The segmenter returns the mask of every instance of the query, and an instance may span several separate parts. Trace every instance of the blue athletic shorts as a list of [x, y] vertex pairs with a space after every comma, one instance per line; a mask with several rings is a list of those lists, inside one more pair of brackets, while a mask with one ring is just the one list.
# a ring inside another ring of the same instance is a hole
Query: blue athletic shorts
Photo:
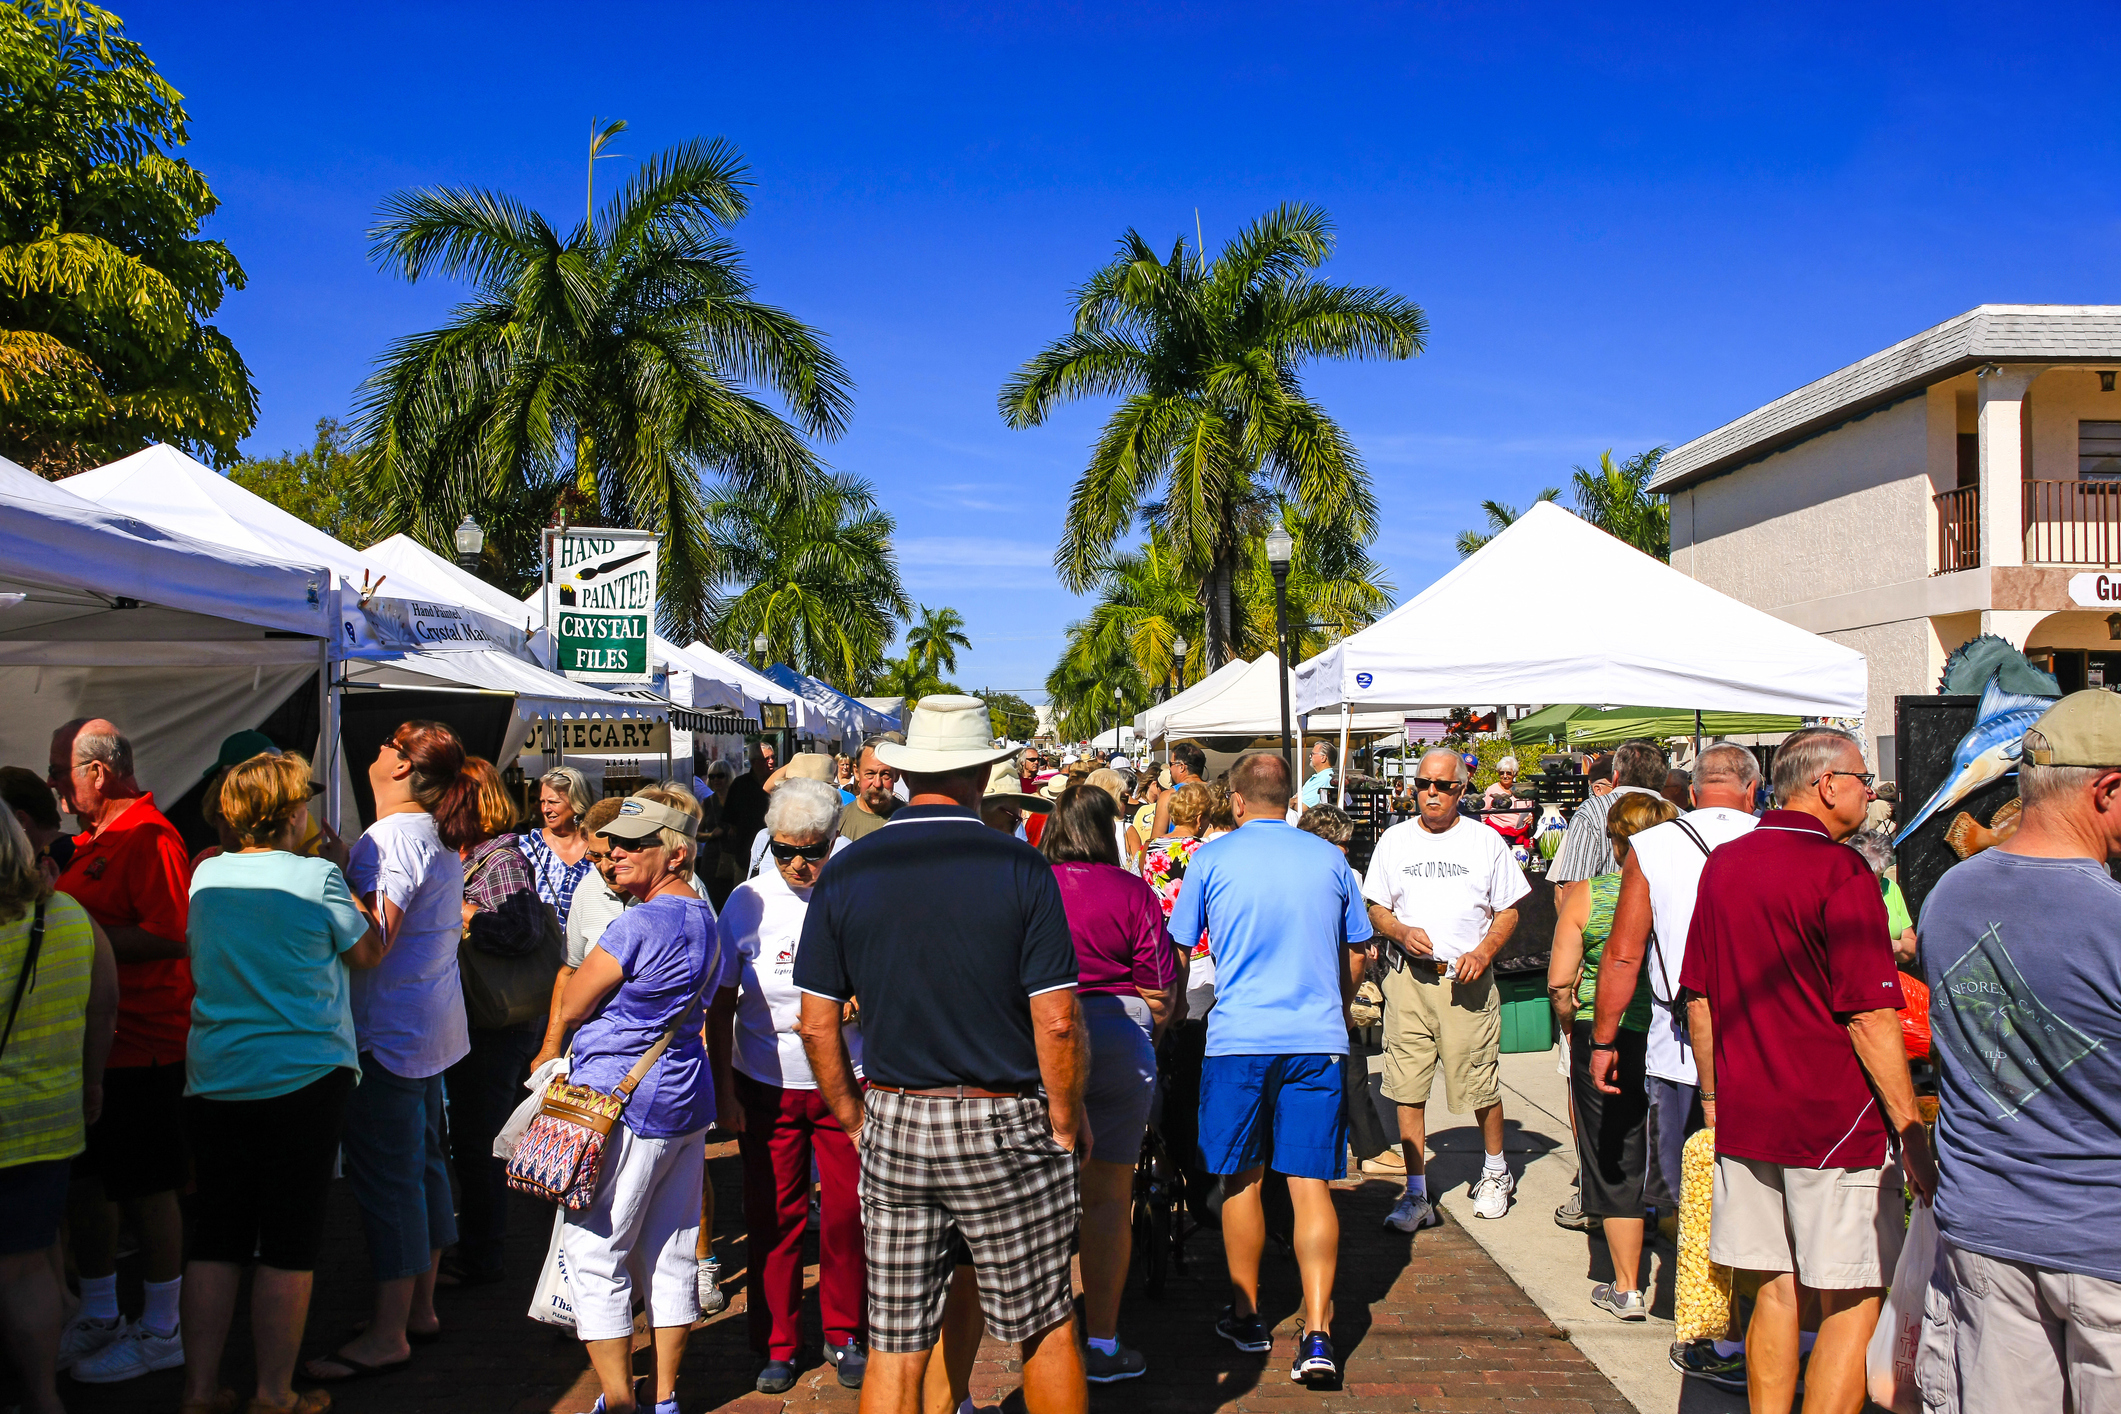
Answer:
[[1331, 1181], [1347, 1177], [1344, 1056], [1313, 1054], [1292, 1056], [1244, 1055], [1206, 1057], [1202, 1070], [1199, 1140], [1206, 1170], [1219, 1176], [1241, 1173], [1264, 1164], [1283, 1175]]

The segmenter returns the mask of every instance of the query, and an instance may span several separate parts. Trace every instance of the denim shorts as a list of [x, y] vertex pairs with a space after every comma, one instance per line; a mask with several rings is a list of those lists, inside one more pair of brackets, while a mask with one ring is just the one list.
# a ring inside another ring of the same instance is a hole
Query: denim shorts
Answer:
[[444, 1082], [442, 1074], [417, 1079], [395, 1075], [369, 1053], [362, 1053], [360, 1081], [346, 1104], [342, 1141], [348, 1174], [361, 1214], [375, 1279], [380, 1282], [418, 1275], [432, 1265], [432, 1251], [456, 1243], [457, 1236], [444, 1135]]

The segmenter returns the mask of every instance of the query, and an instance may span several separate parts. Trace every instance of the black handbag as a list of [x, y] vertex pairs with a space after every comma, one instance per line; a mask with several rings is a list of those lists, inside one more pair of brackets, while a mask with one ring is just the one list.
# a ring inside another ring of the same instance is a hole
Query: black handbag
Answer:
[[[536, 945], [527, 952], [514, 956], [499, 955], [473, 945], [467, 929], [458, 951], [460, 978], [468, 1023], [473, 1029], [492, 1030], [518, 1026], [548, 1017], [554, 981], [565, 957], [564, 937], [553, 908], [536, 899], [540, 920]], [[493, 857], [492, 851], [473, 868], [465, 881], [466, 888]]]

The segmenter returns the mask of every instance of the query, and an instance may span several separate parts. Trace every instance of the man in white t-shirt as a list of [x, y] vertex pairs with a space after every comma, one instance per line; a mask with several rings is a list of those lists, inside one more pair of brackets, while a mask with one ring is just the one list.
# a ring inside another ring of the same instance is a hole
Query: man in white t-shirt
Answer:
[[[1650, 1194], [1660, 1208], [1678, 1206], [1683, 1144], [1703, 1123], [1702, 1097], [1684, 1012], [1674, 1007], [1699, 880], [1710, 850], [1753, 829], [1758, 822], [1749, 809], [1762, 775], [1756, 758], [1746, 748], [1728, 743], [1706, 749], [1697, 761], [1690, 792], [1694, 809], [1685, 816], [1634, 835], [1621, 870], [1621, 892], [1598, 976], [1595, 1018], [1611, 1032], [1633, 996], [1643, 966], [1649, 966], [1653, 998], [1646, 1064], [1649, 1099]], [[1744, 1387], [1743, 1357], [1737, 1344], [1700, 1341], [1672, 1348], [1673, 1365], [1727, 1389]], [[1590, 1066], [1595, 1083], [1609, 1093], [1620, 1093], [1612, 1081], [1615, 1052], [1593, 1051]]]
[[1408, 1187], [1385, 1222], [1409, 1234], [1440, 1222], [1427, 1196], [1424, 1165], [1425, 1111], [1439, 1062], [1444, 1072], [1447, 1105], [1453, 1113], [1474, 1112], [1481, 1127], [1486, 1157], [1482, 1175], [1473, 1188], [1475, 1215], [1495, 1219], [1506, 1214], [1514, 1184], [1502, 1155], [1504, 1129], [1499, 1087], [1500, 1003], [1489, 966], [1516, 927], [1516, 904], [1530, 888], [1502, 836], [1457, 812], [1468, 780], [1458, 754], [1439, 748], [1422, 757], [1415, 782], [1418, 817], [1387, 829], [1375, 847], [1364, 888], [1372, 926], [1383, 940], [1386, 1058], [1384, 1093], [1397, 1104]]

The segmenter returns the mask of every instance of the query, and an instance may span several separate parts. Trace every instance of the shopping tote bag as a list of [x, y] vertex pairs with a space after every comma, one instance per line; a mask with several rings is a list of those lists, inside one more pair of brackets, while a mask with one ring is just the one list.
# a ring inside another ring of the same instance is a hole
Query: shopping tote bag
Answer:
[[1916, 1356], [1921, 1342], [1925, 1303], [1936, 1260], [1937, 1232], [1932, 1206], [1918, 1199], [1911, 1215], [1906, 1238], [1866, 1356], [1867, 1389], [1871, 1401], [1895, 1414], [1922, 1414], [1924, 1404], [1915, 1379]]

